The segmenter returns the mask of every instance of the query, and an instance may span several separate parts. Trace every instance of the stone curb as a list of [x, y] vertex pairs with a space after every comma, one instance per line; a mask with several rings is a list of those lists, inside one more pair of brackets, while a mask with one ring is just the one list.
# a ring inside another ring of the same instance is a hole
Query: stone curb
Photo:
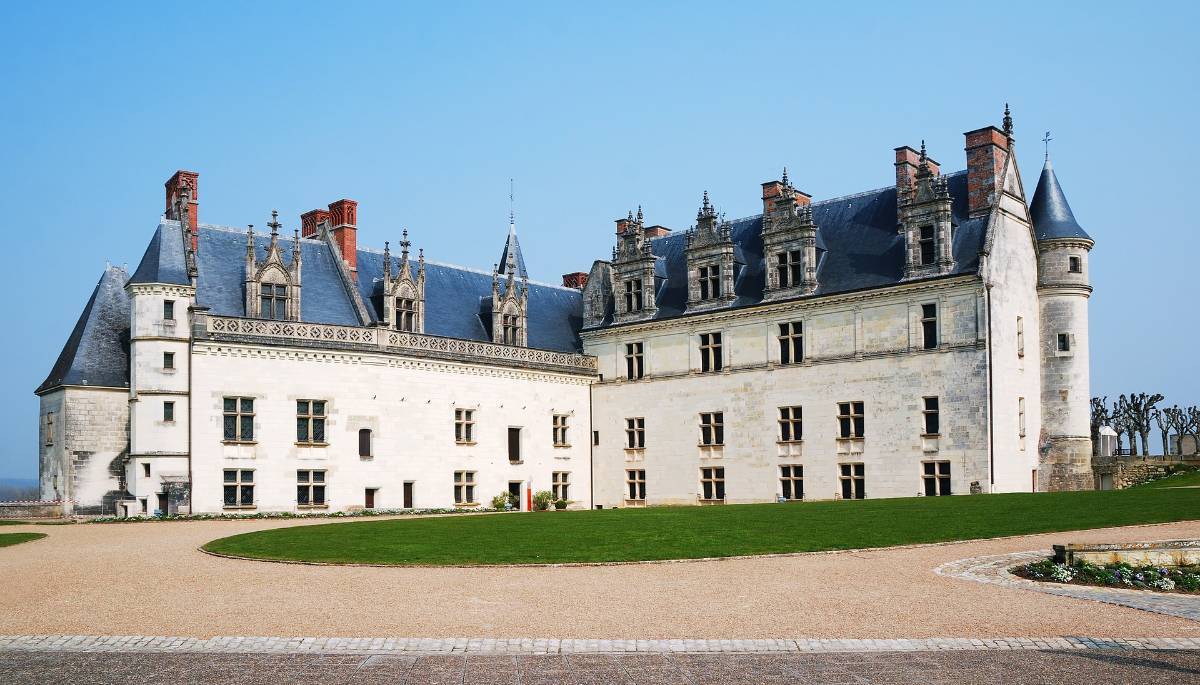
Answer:
[[683, 653], [845, 653], [963, 651], [1046, 650], [1200, 650], [1200, 637], [1103, 638], [1075, 636], [987, 638], [858, 639], [695, 639], [629, 640], [523, 638], [391, 638], [229, 637], [197, 638], [154, 636], [106, 636], [30, 635], [22, 636], [0, 636], [0, 653], [55, 652], [319, 654], [364, 654], [368, 655], [413, 654], [547, 655], [560, 654]]
[[1049, 549], [965, 558], [946, 563], [934, 569], [934, 574], [1064, 597], [1093, 601], [1187, 619], [1200, 622], [1200, 596], [1175, 593], [1164, 593], [1137, 589], [1113, 588], [1034, 581], [1016, 576], [1009, 571], [1014, 566], [1047, 558], [1052, 554]]
[[509, 564], [384, 564], [327, 562], [262, 558], [225, 554], [207, 550], [202, 546], [196, 548], [199, 552], [220, 558], [256, 562], [335, 567], [443, 569], [563, 568], [711, 562], [798, 557], [820, 555], [905, 550], [1007, 540], [1044, 535], [1067, 534], [1086, 531], [1109, 530], [1137, 527], [1158, 527], [1188, 523], [1200, 522], [1200, 518], [1176, 521], [1092, 528], [1039, 532], [987, 538], [978, 538], [878, 547], [819, 550], [813, 551], [771, 553], [748, 555], [651, 560]]

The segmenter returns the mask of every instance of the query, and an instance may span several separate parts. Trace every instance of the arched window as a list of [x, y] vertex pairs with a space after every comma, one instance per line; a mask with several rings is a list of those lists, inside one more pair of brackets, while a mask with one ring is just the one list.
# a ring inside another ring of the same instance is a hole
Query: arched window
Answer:
[[359, 457], [372, 457], [372, 430], [364, 428], [359, 430]]

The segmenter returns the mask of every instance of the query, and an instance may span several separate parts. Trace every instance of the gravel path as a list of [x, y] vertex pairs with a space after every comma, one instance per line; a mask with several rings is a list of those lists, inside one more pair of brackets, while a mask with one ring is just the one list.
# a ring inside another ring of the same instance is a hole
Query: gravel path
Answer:
[[976, 638], [1069, 635], [1105, 637], [1200, 636], [1200, 622], [1110, 605], [935, 575], [933, 568], [962, 558], [1045, 548], [1056, 542], [1101, 542], [1200, 537], [1200, 521], [885, 550], [689, 563], [560, 568], [435, 569], [310, 566], [224, 559], [200, 553], [196, 547], [216, 537], [275, 527], [313, 524], [305, 521], [216, 521], [97, 525], [7, 527], [5, 531], [37, 530], [50, 536], [36, 543], [0, 549], [0, 634], [165, 635], [207, 637], [222, 635], [307, 635], [332, 636], [630, 638], [865, 638], [967, 636]]

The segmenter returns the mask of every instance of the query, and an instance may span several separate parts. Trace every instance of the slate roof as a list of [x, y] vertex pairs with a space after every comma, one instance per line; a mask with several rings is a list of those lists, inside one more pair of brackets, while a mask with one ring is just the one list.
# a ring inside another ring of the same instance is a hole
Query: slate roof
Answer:
[[1063, 192], [1049, 159], [1047, 159], [1043, 169], [1029, 209], [1037, 240], [1072, 238], [1092, 240], [1076, 220]]
[[47, 377], [35, 392], [40, 394], [64, 385], [82, 385], [108, 387], [127, 387], [129, 376], [129, 348], [130, 300], [124, 289], [125, 282], [129, 277], [124, 268], [110, 266], [103, 273], [52, 369]]
[[498, 262], [497, 263], [497, 269], [500, 274], [506, 274], [508, 259], [510, 252], [513, 254], [516, 278], [528, 278], [525, 262], [515, 230], [515, 226], [510, 224], [510, 231]]
[[[424, 332], [429, 335], [484, 341], [491, 341], [491, 314], [492, 278], [490, 273], [442, 263], [426, 261]], [[582, 324], [582, 295], [578, 290], [530, 282], [528, 346], [534, 348], [568, 352], [581, 352], [582, 346], [577, 334]], [[382, 293], [383, 273], [382, 252], [360, 249], [357, 256], [358, 284], [362, 298], [375, 321], [382, 320]], [[400, 272], [399, 259], [393, 259], [393, 277]], [[410, 270], [416, 275], [417, 263], [410, 259]], [[303, 275], [307, 282], [307, 264]]]
[[[898, 233], [896, 189], [892, 187], [812, 203], [813, 219], [818, 228], [818, 287], [814, 295], [826, 295], [899, 284], [904, 272], [904, 237]], [[761, 234], [762, 215], [731, 221], [731, 235], [735, 248], [735, 308], [761, 303], [765, 284], [765, 264]], [[655, 319], [673, 318], [686, 313], [686, 234], [679, 232], [652, 240], [658, 286]], [[952, 252], [956, 262], [952, 275], [977, 273], [987, 218], [968, 219], [966, 170], [945, 175], [951, 199], [953, 234]]]
[[184, 285], [191, 285], [185, 262], [185, 244], [186, 238], [178, 222], [164, 219], [157, 228], [133, 276], [128, 280], [132, 283], [160, 283]]

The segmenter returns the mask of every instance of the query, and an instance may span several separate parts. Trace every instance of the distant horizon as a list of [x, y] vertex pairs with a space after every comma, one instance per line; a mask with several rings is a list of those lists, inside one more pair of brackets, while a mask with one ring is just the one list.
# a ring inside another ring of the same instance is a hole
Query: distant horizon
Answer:
[[[612, 253], [613, 220], [643, 205], [647, 221], [681, 231], [689, 227], [704, 190], [730, 218], [760, 214], [759, 186], [786, 168], [794, 185], [821, 201], [888, 186], [894, 181], [894, 147], [925, 145], [948, 173], [966, 168], [962, 132], [1000, 122], [1006, 101], [1011, 106], [1022, 181], [1030, 200], [1042, 167], [1045, 130], [1051, 130], [1050, 156], [1075, 215], [1097, 244], [1090, 257], [1092, 394], [1161, 392], [1167, 405], [1200, 405], [1200, 360], [1189, 343], [1199, 330], [1190, 305], [1200, 228], [1191, 207], [1191, 165], [1200, 153], [1191, 118], [1200, 96], [1190, 87], [1200, 55], [1193, 33], [1200, 9], [1189, 2], [1156, 5], [1158, 21], [1129, 22], [1116, 2], [1078, 8], [1017, 1], [1003, 9], [963, 6], [908, 8], [882, 3], [806, 8], [768, 2], [749, 7], [688, 3], [587, 7], [466, 4], [450, 10], [364, 3], [335, 7], [260, 2], [240, 9], [170, 6], [5, 6], [0, 14], [16, 30], [0, 63], [20, 104], [0, 111], [10, 162], [0, 169], [0, 185], [19, 228], [10, 237], [16, 257], [0, 275], [14, 334], [6, 338], [0, 369], [10, 384], [0, 403], [13, 428], [0, 453], [0, 477], [37, 477], [38, 400], [32, 393], [49, 372], [108, 260], [135, 269], [163, 209], [163, 184], [177, 168], [200, 172], [200, 222], [224, 226], [263, 225], [277, 208], [288, 240], [302, 213], [342, 197], [357, 199], [363, 245], [396, 244], [404, 227], [429, 260], [490, 273], [508, 232], [509, 178], [515, 178], [516, 223], [531, 279], [552, 285]], [[330, 25], [350, 28], [331, 40], [338, 49], [306, 49], [298, 38]], [[897, 60], [904, 41], [912, 42], [910, 70]]]

